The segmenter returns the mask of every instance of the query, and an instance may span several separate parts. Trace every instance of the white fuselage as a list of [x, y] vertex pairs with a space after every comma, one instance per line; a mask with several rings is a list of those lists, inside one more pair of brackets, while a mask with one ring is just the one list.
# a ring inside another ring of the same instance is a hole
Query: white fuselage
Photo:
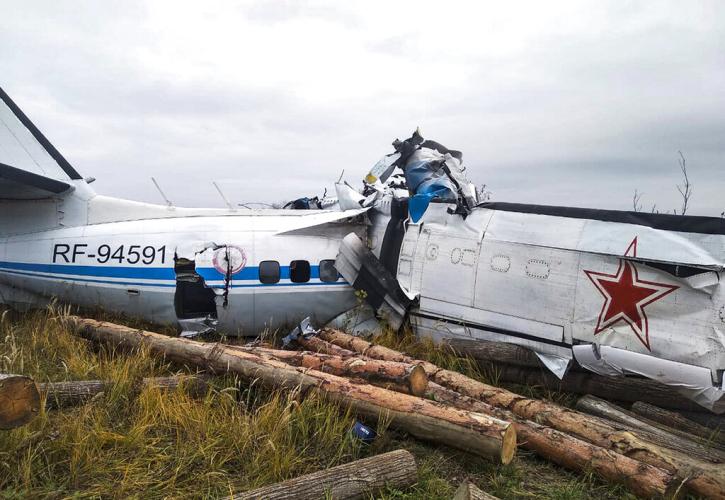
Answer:
[[[139, 317], [158, 323], [175, 323], [177, 319], [201, 316], [211, 311], [205, 306], [198, 309], [198, 300], [179, 298], [179, 262], [193, 262], [193, 273], [200, 278], [193, 293], [212, 296], [220, 330], [229, 334], [256, 335], [266, 328], [275, 329], [309, 316], [323, 323], [356, 305], [353, 290], [342, 278], [327, 271], [320, 277], [320, 261], [334, 262], [341, 237], [361, 226], [347, 222], [340, 212], [277, 210], [201, 210], [169, 208], [95, 196], [78, 204], [77, 210], [87, 210], [87, 225], [26, 232], [18, 225], [14, 234], [0, 239], [0, 293], [7, 303], [23, 301], [35, 306], [40, 298], [57, 297], [62, 301], [86, 307], [97, 307]], [[51, 214], [59, 209], [44, 202], [24, 202], [23, 213], [43, 210]], [[266, 283], [260, 282], [259, 263], [264, 261], [273, 274], [278, 263], [277, 276], [266, 276]], [[228, 268], [225, 260], [227, 249], [232, 249], [233, 265]], [[299, 276], [290, 275], [290, 264], [298, 261]]]
[[725, 365], [725, 292], [720, 284], [725, 254], [725, 235], [665, 230], [636, 224], [482, 208], [475, 209], [465, 220], [449, 212], [447, 204], [433, 204], [418, 224], [407, 224], [398, 262], [397, 279], [402, 287], [419, 297], [419, 304], [410, 311], [411, 321], [418, 334], [439, 339], [450, 337], [503, 341], [526, 346], [540, 353], [569, 358], [573, 356], [584, 366], [604, 374], [638, 373], [690, 391], [711, 406], [723, 397], [723, 372]]

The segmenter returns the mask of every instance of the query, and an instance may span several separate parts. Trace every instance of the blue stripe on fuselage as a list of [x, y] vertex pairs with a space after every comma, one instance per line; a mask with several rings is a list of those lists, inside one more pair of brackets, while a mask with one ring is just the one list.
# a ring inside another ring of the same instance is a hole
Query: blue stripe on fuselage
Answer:
[[[107, 284], [143, 286], [153, 286], [172, 287], [176, 286], [176, 275], [173, 268], [151, 267], [105, 266], [89, 266], [54, 264], [21, 263], [0, 261], [0, 272], [31, 277], [35, 276], [81, 282]], [[258, 280], [259, 267], [248, 267], [232, 276], [232, 288], [315, 285], [345, 285], [346, 281], [328, 282], [321, 282], [261, 284]], [[200, 268], [196, 270], [206, 281], [223, 280], [225, 276], [214, 268]], [[129, 281], [114, 281], [89, 278], [110, 278], [130, 280], [139, 279], [156, 281], [156, 283], [148, 283]], [[280, 266], [280, 279], [289, 279], [290, 273], [290, 266]], [[319, 266], [311, 266], [311, 279], [319, 279]], [[239, 284], [238, 281], [255, 281], [256, 283]], [[211, 285], [216, 289], [224, 285]]]
[[81, 276], [135, 279], [164, 280], [176, 280], [174, 268], [152, 267], [102, 266], [91, 266], [29, 263], [8, 262], [0, 261], [0, 268], [41, 273], [74, 275]]

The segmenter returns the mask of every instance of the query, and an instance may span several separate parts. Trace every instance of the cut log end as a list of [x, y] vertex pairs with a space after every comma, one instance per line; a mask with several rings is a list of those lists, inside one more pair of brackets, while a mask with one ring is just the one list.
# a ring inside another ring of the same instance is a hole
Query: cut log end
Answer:
[[4, 374], [0, 374], [0, 429], [12, 429], [27, 424], [39, 414], [41, 403], [40, 391], [36, 383], [29, 377], [18, 375]]
[[482, 491], [468, 480], [463, 482], [454, 494], [453, 500], [499, 500], [499, 498]]
[[515, 424], [511, 423], [502, 434], [501, 461], [503, 465], [509, 464], [513, 459], [516, 453], [517, 443], [517, 434]]
[[423, 396], [427, 390], [428, 384], [428, 377], [422, 365], [416, 365], [411, 371], [408, 379], [409, 385], [409, 389], [411, 394], [417, 396]]

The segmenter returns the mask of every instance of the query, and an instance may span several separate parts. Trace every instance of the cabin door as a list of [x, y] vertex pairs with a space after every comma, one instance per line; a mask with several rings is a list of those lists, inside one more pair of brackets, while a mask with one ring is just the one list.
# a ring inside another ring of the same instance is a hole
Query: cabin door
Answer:
[[408, 223], [403, 241], [401, 247], [397, 273], [397, 279], [401, 287], [413, 294], [419, 293], [422, 287], [423, 271], [425, 260], [425, 252], [427, 248], [430, 231], [423, 228], [423, 223]]

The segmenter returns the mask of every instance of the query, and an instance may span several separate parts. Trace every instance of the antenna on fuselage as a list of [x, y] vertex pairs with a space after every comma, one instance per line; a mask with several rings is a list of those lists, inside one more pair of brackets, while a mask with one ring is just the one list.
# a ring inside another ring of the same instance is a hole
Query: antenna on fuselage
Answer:
[[174, 208], [173, 204], [167, 197], [154, 177], [151, 177], [151, 179], [157, 189], [167, 204], [168, 208]]
[[215, 181], [212, 181], [212, 183], [225, 203], [231, 212], [236, 210], [229, 201], [224, 194], [218, 185]]

